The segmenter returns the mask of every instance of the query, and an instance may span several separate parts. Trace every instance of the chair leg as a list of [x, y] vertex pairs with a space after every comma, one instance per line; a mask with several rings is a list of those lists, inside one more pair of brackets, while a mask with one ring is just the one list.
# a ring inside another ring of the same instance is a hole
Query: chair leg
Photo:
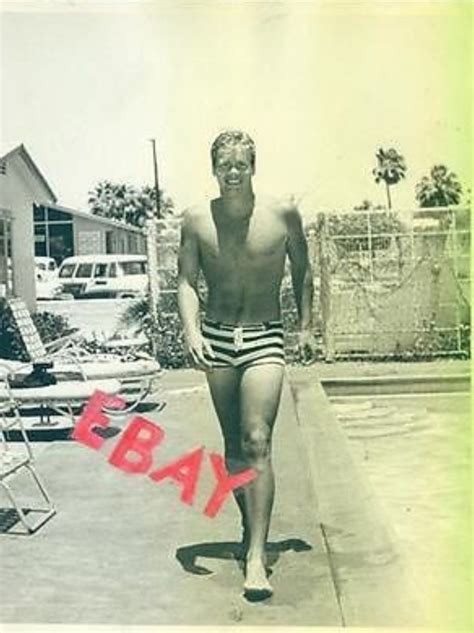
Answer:
[[105, 413], [111, 417], [117, 416], [121, 416], [129, 414], [133, 412], [145, 399], [150, 394], [151, 386], [151, 379], [146, 384], [142, 386], [140, 392], [134, 401], [124, 408], [120, 409], [113, 409], [103, 406], [102, 409]]
[[[107, 408], [103, 405], [102, 409], [106, 414], [113, 418], [115, 416], [123, 416], [131, 413], [139, 407], [147, 397], [152, 397], [160, 392], [161, 389], [151, 390], [153, 379], [149, 379], [142, 385], [141, 390], [135, 400], [126, 407], [120, 410]], [[157, 404], [155, 411], [158, 412], [163, 410], [167, 404], [164, 400], [163, 402]]]
[[31, 474], [35, 481], [44, 499], [49, 507], [53, 508], [53, 504], [51, 498], [48, 493], [44, 484], [38, 474], [32, 463], [25, 464], [25, 466]]
[[45, 487], [32, 464], [28, 462], [25, 466], [32, 476], [43, 498], [48, 507], [31, 508], [31, 512], [42, 514], [41, 518], [34, 522], [30, 522], [17, 500], [15, 495], [8, 484], [4, 481], [0, 481], [0, 484], [5, 491], [12, 505], [18, 514], [20, 520], [26, 531], [27, 532], [14, 532], [10, 531], [7, 533], [24, 534], [33, 534], [49, 519], [56, 514], [56, 510]]

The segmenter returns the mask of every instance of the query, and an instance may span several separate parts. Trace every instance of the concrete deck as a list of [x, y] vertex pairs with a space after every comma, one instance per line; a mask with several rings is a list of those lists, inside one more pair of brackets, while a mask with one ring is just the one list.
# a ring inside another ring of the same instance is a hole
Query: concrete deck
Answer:
[[[155, 483], [141, 475], [127, 475], [109, 465], [105, 457], [116, 440], [108, 439], [106, 449], [98, 452], [72, 442], [55, 442], [39, 454], [37, 466], [57, 506], [58, 513], [33, 536], [0, 535], [0, 555], [2, 562], [2, 597], [1, 620], [5, 622], [152, 624], [214, 624], [317, 625], [338, 626], [342, 621], [322, 535], [314, 508], [314, 494], [298, 434], [291, 395], [286, 385], [275, 438], [275, 467], [278, 474], [278, 492], [269, 547], [269, 558], [275, 595], [266, 603], [250, 604], [241, 596], [242, 572], [233, 556], [239, 536], [238, 515], [231, 499], [214, 519], [204, 517], [202, 510], [213, 487], [213, 474], [205, 462], [194, 508], [180, 503], [177, 487], [171, 483]], [[221, 452], [218, 429], [201, 374], [194, 373], [181, 379], [172, 372], [163, 379], [163, 386], [169, 406], [159, 414], [143, 414], [159, 423], [166, 431], [166, 437], [155, 458], [164, 463], [201, 444], [209, 450]]]
[[[231, 499], [213, 520], [201, 513], [215, 482], [207, 459], [204, 463], [194, 507], [181, 504], [177, 487], [171, 483], [156, 484], [142, 475], [127, 475], [106, 463], [107, 456], [117, 439], [109, 439], [100, 453], [70, 441], [42, 445], [36, 464], [57, 506], [58, 513], [33, 536], [0, 535], [0, 557], [2, 561], [2, 602], [0, 621], [7, 623], [210, 625], [416, 626], [424, 620], [412, 598], [411, 583], [393, 537], [373, 493], [354, 462], [327, 399], [316, 379], [322, 375], [319, 367], [289, 369], [292, 386], [285, 386], [274, 438], [274, 463], [277, 479], [277, 492], [268, 553], [275, 593], [271, 601], [251, 605], [241, 596], [242, 572], [234, 556], [239, 535], [238, 514]], [[172, 371], [162, 378], [163, 396], [169, 405], [161, 413], [142, 413], [165, 428], [166, 438], [155, 454], [155, 465], [163, 464], [202, 444], [209, 451], [222, 452], [218, 428], [202, 374], [190, 371]], [[325, 366], [327, 374], [337, 366]], [[20, 475], [14, 485], [22, 486]]]

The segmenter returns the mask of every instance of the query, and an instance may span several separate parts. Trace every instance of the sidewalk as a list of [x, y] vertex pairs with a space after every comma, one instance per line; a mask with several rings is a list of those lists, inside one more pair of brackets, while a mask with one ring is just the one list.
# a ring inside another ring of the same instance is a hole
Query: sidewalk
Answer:
[[[274, 461], [277, 489], [268, 554], [275, 594], [269, 602], [250, 604], [242, 597], [242, 572], [234, 556], [239, 534], [239, 516], [231, 498], [213, 520], [201, 513], [214, 487], [214, 475], [205, 456], [194, 506], [190, 507], [179, 501], [180, 488], [169, 482], [156, 483], [142, 475], [127, 475], [105, 461], [117, 439], [108, 439], [100, 453], [71, 441], [42, 445], [36, 462], [59, 512], [34, 536], [24, 537], [0, 534], [0, 556], [2, 563], [2, 622], [14, 622], [160, 625], [413, 626], [423, 624], [423, 615], [415, 604], [403, 560], [373, 491], [353, 460], [347, 442], [319, 380], [350, 377], [356, 368], [358, 376], [466, 374], [468, 362], [415, 364], [341, 364], [288, 368], [291, 384], [285, 385], [274, 437]], [[208, 452], [222, 452], [220, 436], [203, 375], [189, 370], [167, 372], [160, 382], [167, 407], [162, 411], [141, 414], [163, 427], [167, 436], [154, 454], [154, 468], [164, 464], [203, 444]]]
[[[324, 544], [315, 509], [314, 493], [304, 459], [290, 392], [286, 385], [275, 436], [275, 468], [277, 475], [277, 494], [269, 550], [269, 560], [275, 594], [268, 603], [250, 604], [241, 596], [242, 573], [232, 554], [239, 536], [237, 512], [231, 499], [214, 519], [204, 517], [202, 510], [214, 486], [214, 478], [208, 462], [204, 462], [194, 508], [180, 503], [178, 487], [171, 483], [155, 483], [142, 475], [127, 475], [107, 464], [106, 455], [116, 440], [110, 438], [100, 453], [72, 442], [56, 442], [40, 453], [37, 464], [59, 511], [37, 534], [27, 537], [0, 534], [0, 555], [2, 562], [2, 622], [94, 623], [98, 624], [301, 625], [340, 626], [341, 618]], [[163, 464], [202, 444], [210, 451], [221, 452], [217, 423], [212, 411], [202, 376], [193, 372], [168, 372], [162, 384], [168, 407], [159, 414], [143, 414], [157, 422], [166, 430], [165, 440], [156, 452], [155, 462]], [[212, 573], [199, 574], [203, 567]]]

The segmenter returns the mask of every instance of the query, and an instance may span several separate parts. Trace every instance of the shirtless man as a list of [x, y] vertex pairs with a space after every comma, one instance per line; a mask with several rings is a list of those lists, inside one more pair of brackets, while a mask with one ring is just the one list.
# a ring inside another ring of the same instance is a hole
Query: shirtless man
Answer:
[[[312, 277], [300, 215], [294, 204], [261, 198], [253, 193], [252, 178], [255, 172], [255, 145], [245, 132], [232, 130], [218, 135], [211, 148], [212, 168], [220, 189], [220, 196], [204, 206], [189, 210], [183, 221], [179, 259], [178, 302], [184, 329], [187, 350], [195, 368], [205, 370], [213, 403], [222, 429], [227, 470], [232, 473], [251, 467], [258, 472], [257, 478], [243, 489], [235, 490], [235, 497], [242, 516], [245, 569], [244, 594], [251, 600], [265, 599], [272, 594], [265, 567], [265, 550], [274, 495], [274, 479], [271, 462], [271, 437], [280, 399], [284, 370], [283, 334], [280, 312], [280, 288], [287, 254], [290, 262], [293, 286], [299, 317], [299, 345], [303, 352], [315, 350], [311, 333]], [[200, 322], [197, 282], [200, 269], [209, 287], [205, 318]]]

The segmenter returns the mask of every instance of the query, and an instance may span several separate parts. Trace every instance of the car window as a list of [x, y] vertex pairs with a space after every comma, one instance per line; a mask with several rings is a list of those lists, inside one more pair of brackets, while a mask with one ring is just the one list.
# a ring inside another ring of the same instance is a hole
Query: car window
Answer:
[[94, 272], [94, 277], [97, 278], [102, 278], [107, 276], [107, 270], [108, 264], [104, 263], [99, 263], [95, 265]]
[[92, 273], [92, 264], [84, 263], [85, 264], [80, 264], [77, 269], [75, 276], [77, 278], [87, 278], [91, 277]]
[[139, 275], [146, 274], [146, 262], [142, 261], [132, 261], [128, 262], [122, 262], [120, 265], [125, 275]]
[[117, 277], [117, 266], [115, 262], [114, 262], [110, 264], [109, 273], [109, 277], [113, 278]]
[[76, 266], [76, 264], [66, 264], [61, 267], [61, 269], [59, 275], [59, 277], [64, 278], [69, 278], [73, 276], [73, 273]]
[[48, 269], [51, 271], [57, 270], [56, 269], [56, 263], [53, 261], [49, 263]]

